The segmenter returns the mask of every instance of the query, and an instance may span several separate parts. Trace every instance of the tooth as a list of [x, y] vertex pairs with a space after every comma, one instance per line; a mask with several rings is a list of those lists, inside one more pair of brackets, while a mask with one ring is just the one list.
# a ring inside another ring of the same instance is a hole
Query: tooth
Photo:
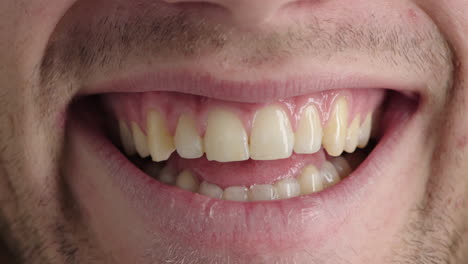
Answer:
[[176, 186], [177, 186], [182, 189], [193, 192], [197, 192], [199, 189], [199, 184], [200, 186], [198, 179], [188, 170], [183, 170], [178, 176], [176, 182]]
[[223, 199], [233, 201], [238, 201], [242, 202], [243, 201], [248, 201], [248, 189], [245, 187], [233, 186], [225, 189], [223, 195]]
[[330, 187], [336, 184], [340, 181], [340, 178], [338, 173], [336, 169], [333, 165], [333, 164], [327, 161], [322, 165], [321, 171], [320, 169], [320, 174], [323, 180], [324, 185], [324, 189], [328, 187]]
[[157, 162], [167, 160], [175, 149], [174, 143], [167, 126], [166, 122], [159, 112], [152, 110], [148, 114], [147, 119], [147, 123], [148, 143], [150, 152], [153, 160]]
[[324, 148], [325, 148], [330, 156], [337, 156], [341, 155], [344, 149], [346, 138], [347, 130], [348, 110], [348, 106], [347, 101], [345, 97], [340, 97], [335, 103], [334, 109], [330, 117], [324, 130], [323, 143]]
[[260, 185], [255, 185], [251, 186], [248, 193], [249, 201], [268, 201], [277, 199], [277, 194], [275, 189], [273, 185], [267, 184], [258, 184]]
[[121, 141], [125, 152], [128, 156], [134, 155], [136, 152], [135, 145], [134, 145], [132, 133], [124, 121], [119, 121], [119, 128]]
[[176, 183], [176, 174], [174, 170], [170, 167], [166, 166], [160, 172], [158, 176], [157, 174], [157, 179], [161, 182], [170, 185], [175, 185]]
[[323, 190], [323, 181], [319, 171], [318, 171], [316, 167], [312, 165], [307, 165], [303, 170], [298, 178], [299, 183], [301, 188], [301, 195], [304, 195], [313, 193], [318, 192]]
[[355, 151], [357, 147], [360, 135], [360, 116], [358, 115], [352, 122], [350, 126], [347, 130], [347, 135], [346, 139], [345, 148], [344, 148], [346, 152], [351, 153]]
[[191, 159], [198, 158], [204, 155], [202, 139], [199, 134], [194, 121], [189, 116], [184, 114], [180, 116], [176, 130], [174, 140], [176, 148], [178, 153], [182, 158]]
[[134, 141], [137, 153], [141, 156], [139, 157], [145, 158], [149, 156], [150, 155], [148, 147], [148, 143], [146, 135], [144, 134], [138, 125], [134, 122], [132, 122], [131, 126], [134, 139]]
[[294, 149], [295, 153], [302, 154], [310, 154], [315, 153], [320, 150], [322, 142], [322, 134], [323, 134], [321, 122], [319, 114], [315, 106], [312, 105], [307, 107], [302, 114], [302, 115], [295, 133], [295, 144]]
[[341, 178], [344, 178], [348, 176], [352, 171], [352, 169], [349, 163], [345, 158], [341, 157], [337, 157], [332, 160], [332, 164], [334, 165], [336, 170]]
[[241, 161], [249, 159], [248, 138], [244, 126], [237, 116], [232, 112], [220, 109], [209, 112], [208, 122], [204, 138], [206, 155], [208, 160], [213, 161], [224, 162]]
[[198, 192], [203, 195], [214, 198], [221, 199], [223, 195], [223, 191], [219, 186], [203, 181], [200, 186], [200, 188]]
[[298, 182], [295, 178], [287, 178], [289, 179], [284, 179], [275, 183], [274, 187], [275, 187], [277, 194], [279, 199], [286, 199], [294, 197], [299, 196], [301, 191], [300, 186]]
[[366, 118], [364, 122], [361, 126], [360, 131], [359, 141], [358, 144], [359, 148], [365, 148], [367, 145], [369, 141], [371, 133], [372, 127], [372, 113], [369, 113], [366, 117]]
[[280, 106], [268, 106], [256, 113], [252, 128], [250, 140], [250, 155], [253, 160], [271, 160], [287, 158], [291, 156], [294, 143], [294, 136], [288, 116]]

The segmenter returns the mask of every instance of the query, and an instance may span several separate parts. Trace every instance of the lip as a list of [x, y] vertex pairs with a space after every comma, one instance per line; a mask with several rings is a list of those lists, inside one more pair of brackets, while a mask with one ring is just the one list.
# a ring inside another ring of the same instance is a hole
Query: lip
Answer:
[[[404, 146], [394, 143], [414, 133], [415, 120], [408, 115], [409, 110], [398, 107], [392, 110], [392, 120], [387, 122], [386, 133], [368, 158], [348, 177], [339, 184], [320, 193], [291, 199], [267, 202], [241, 203], [213, 199], [164, 185], [146, 175], [128, 160], [105, 136], [95, 120], [95, 114], [92, 110], [81, 111], [79, 116], [72, 115], [69, 124], [68, 147], [66, 179], [84, 211], [94, 212], [101, 202], [103, 207], [113, 202], [119, 205], [113, 209], [119, 210], [137, 220], [136, 229], [146, 230], [140, 236], [149, 238], [148, 243], [154, 242], [154, 237], [147, 232], [169, 240], [165, 243], [182, 243], [191, 248], [213, 250], [225, 245], [235, 250], [242, 250], [243, 254], [267, 254], [272, 252], [283, 251], [298, 245], [306, 244], [317, 249], [327, 244], [327, 241], [339, 235], [350, 216], [372, 197], [372, 186], [386, 176], [382, 166], [395, 159]], [[98, 168], [91, 176], [89, 170], [84, 168]]]

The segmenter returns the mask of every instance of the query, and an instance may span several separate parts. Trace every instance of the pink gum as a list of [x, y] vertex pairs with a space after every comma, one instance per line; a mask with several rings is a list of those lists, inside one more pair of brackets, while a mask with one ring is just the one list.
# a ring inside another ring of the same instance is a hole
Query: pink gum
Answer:
[[322, 125], [325, 126], [331, 112], [334, 101], [343, 95], [347, 99], [350, 112], [349, 119], [350, 124], [357, 114], [361, 114], [361, 123], [368, 113], [376, 111], [384, 99], [384, 90], [370, 89], [354, 89], [350, 90], [340, 90], [328, 91], [269, 102], [270, 103], [245, 103], [225, 101], [193, 95], [170, 92], [121, 93], [104, 95], [104, 102], [106, 106], [114, 115], [116, 119], [125, 121], [129, 124], [135, 121], [146, 134], [146, 115], [151, 110], [159, 111], [166, 118], [170, 130], [174, 135], [178, 120], [181, 114], [188, 114], [195, 120], [199, 130], [200, 135], [204, 135], [209, 111], [218, 108], [227, 109], [236, 113], [244, 125], [248, 133], [250, 133], [253, 119], [257, 110], [268, 105], [278, 105], [282, 107], [289, 116], [294, 132], [302, 113], [303, 109], [312, 104], [316, 106], [320, 115], [322, 121]]

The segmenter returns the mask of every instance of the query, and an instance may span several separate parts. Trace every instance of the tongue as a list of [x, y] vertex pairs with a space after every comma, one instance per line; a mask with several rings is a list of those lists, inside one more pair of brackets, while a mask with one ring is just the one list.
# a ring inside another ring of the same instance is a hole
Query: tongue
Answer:
[[305, 166], [309, 165], [313, 165], [319, 168], [324, 161], [326, 156], [323, 150], [313, 155], [299, 155], [293, 154], [290, 158], [270, 161], [262, 161], [250, 160], [238, 162], [222, 163], [209, 161], [204, 157], [197, 159], [184, 159], [175, 153], [169, 161], [169, 165], [179, 171], [188, 169], [198, 175], [200, 179], [217, 185], [223, 188], [231, 186], [250, 186], [256, 184], [271, 184], [284, 178], [295, 177], [300, 173]]

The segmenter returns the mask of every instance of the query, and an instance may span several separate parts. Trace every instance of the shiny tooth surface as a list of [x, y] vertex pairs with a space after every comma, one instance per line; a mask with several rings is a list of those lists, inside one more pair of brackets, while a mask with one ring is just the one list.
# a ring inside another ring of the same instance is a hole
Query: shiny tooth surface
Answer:
[[179, 118], [174, 138], [174, 141], [177, 152], [182, 158], [190, 159], [199, 158], [204, 154], [203, 143], [202, 139], [197, 130], [194, 120], [187, 115], [183, 113]]
[[371, 135], [372, 127], [372, 113], [369, 113], [366, 117], [363, 123], [360, 128], [360, 133], [359, 137], [358, 146], [360, 148], [365, 148], [367, 145], [369, 141]]
[[135, 122], [132, 122], [131, 126], [136, 150], [140, 157], [145, 158], [149, 156], [150, 155], [148, 147], [148, 141], [146, 136], [140, 128]]
[[257, 184], [259, 185], [254, 185], [249, 188], [248, 195], [249, 201], [265, 201], [276, 200], [278, 197], [275, 189], [273, 185], [267, 184]]
[[339, 97], [334, 104], [334, 108], [326, 125], [324, 129], [323, 141], [323, 145], [325, 149], [330, 156], [337, 156], [341, 155], [344, 149], [346, 140], [348, 119], [348, 105], [346, 97]]
[[133, 155], [136, 153], [136, 149], [134, 144], [132, 132], [124, 121], [120, 120], [119, 123], [119, 129], [121, 142], [123, 146], [125, 152], [128, 156]]
[[166, 121], [162, 115], [156, 111], [152, 110], [148, 113], [147, 120], [147, 133], [149, 150], [153, 160], [157, 162], [167, 160], [170, 156], [175, 150], [173, 139], [168, 129]]
[[163, 183], [170, 185], [175, 185], [176, 183], [176, 172], [170, 167], [167, 166], [162, 169], [157, 177], [158, 180]]
[[199, 191], [198, 192], [203, 195], [214, 198], [221, 199], [223, 196], [223, 190], [218, 186], [214, 184], [203, 181], [200, 185]]
[[301, 195], [304, 195], [322, 191], [324, 187], [323, 184], [323, 180], [318, 169], [315, 166], [311, 165], [307, 165], [302, 171], [298, 178], [298, 180], [300, 187], [301, 191]]
[[233, 201], [240, 201], [238, 202], [248, 201], [248, 189], [245, 187], [236, 186], [232, 186], [225, 189], [223, 195], [223, 199]]
[[278, 106], [268, 106], [256, 112], [252, 127], [250, 139], [250, 157], [255, 160], [273, 160], [287, 158], [291, 156], [294, 144], [294, 136], [288, 116], [282, 108]]
[[176, 182], [176, 186], [177, 186], [182, 189], [193, 192], [197, 192], [199, 190], [200, 184], [198, 179], [188, 170], [183, 170], [177, 177]]
[[208, 160], [222, 162], [243, 161], [249, 159], [249, 154], [248, 137], [245, 129], [242, 123], [236, 115], [228, 110], [216, 109], [209, 113], [207, 126], [204, 138], [205, 149], [206, 155]]
[[352, 169], [349, 163], [345, 158], [341, 157], [337, 157], [332, 160], [332, 164], [333, 164], [341, 179], [342, 179], [348, 176], [352, 171]]
[[300, 154], [310, 154], [315, 153], [320, 150], [322, 142], [323, 129], [321, 123], [320, 117], [316, 107], [311, 105], [304, 110], [302, 114], [295, 133], [295, 139], [294, 152]]
[[349, 153], [353, 153], [356, 149], [357, 148], [360, 135], [360, 115], [356, 116], [347, 130], [347, 134], [346, 139], [345, 146], [344, 150]]
[[295, 178], [288, 178], [279, 181], [275, 183], [274, 187], [275, 187], [278, 197], [278, 199], [286, 199], [295, 197], [299, 196], [301, 192], [301, 188], [298, 182]]
[[321, 176], [324, 184], [324, 189], [332, 186], [336, 184], [340, 181], [340, 177], [337, 170], [336, 169], [333, 164], [328, 161], [326, 161], [322, 166], [320, 173]]

